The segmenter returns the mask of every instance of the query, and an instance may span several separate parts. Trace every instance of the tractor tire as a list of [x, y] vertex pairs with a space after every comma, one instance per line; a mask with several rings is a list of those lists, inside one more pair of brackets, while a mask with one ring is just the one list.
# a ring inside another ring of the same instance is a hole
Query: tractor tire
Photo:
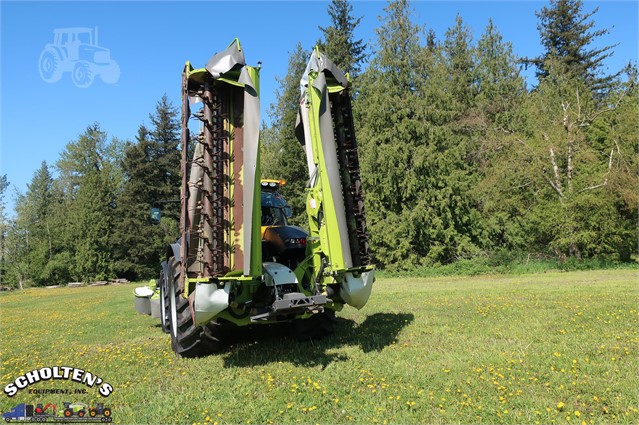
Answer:
[[83, 417], [85, 416], [86, 412], [83, 410], [81, 410], [77, 412], [77, 415], [82, 418]]
[[100, 77], [102, 81], [106, 84], [115, 84], [119, 81], [120, 75], [120, 69], [118, 63], [112, 60], [109, 64], [100, 68]]
[[103, 414], [105, 417], [109, 417], [111, 416], [111, 412], [110, 408], [104, 408], [103, 413]]
[[170, 317], [170, 331], [172, 346], [175, 353], [180, 356], [189, 358], [207, 355], [222, 350], [222, 345], [220, 339], [221, 334], [219, 326], [215, 323], [208, 323], [204, 328], [194, 324], [189, 303], [183, 295], [184, 290], [180, 287], [179, 283], [181, 279], [181, 263], [174, 258], [176, 257], [170, 257], [168, 264], [169, 297]]
[[169, 298], [168, 281], [168, 277], [166, 273], [164, 267], [159, 277], [160, 295], [160, 304], [161, 326], [164, 333], [170, 333], [170, 307]]
[[40, 75], [43, 81], [47, 83], [54, 83], [59, 81], [64, 73], [61, 65], [62, 59], [57, 50], [49, 46], [44, 49], [40, 56], [38, 66]]
[[70, 409], [65, 409], [64, 411], [64, 415], [65, 417], [69, 417], [73, 416], [73, 411]]
[[94, 78], [94, 73], [92, 67], [90, 63], [86, 61], [78, 61], [75, 65], [72, 71], [72, 80], [75, 86], [81, 88], [86, 88], [90, 86], [93, 82]]
[[324, 312], [315, 314], [309, 318], [305, 319], [299, 319], [294, 321], [289, 324], [289, 335], [298, 341], [320, 340], [334, 333], [335, 311], [330, 309], [325, 309]]

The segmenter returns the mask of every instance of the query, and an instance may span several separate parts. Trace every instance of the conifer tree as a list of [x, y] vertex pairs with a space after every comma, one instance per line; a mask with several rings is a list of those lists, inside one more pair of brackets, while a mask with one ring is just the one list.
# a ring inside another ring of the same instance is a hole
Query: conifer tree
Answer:
[[113, 277], [113, 258], [111, 234], [115, 220], [117, 190], [121, 184], [120, 173], [117, 164], [118, 158], [113, 156], [118, 152], [118, 140], [107, 141], [107, 135], [97, 123], [90, 125], [75, 141], [69, 142], [56, 164], [64, 196], [63, 205], [59, 213], [59, 225], [63, 226], [64, 232], [60, 237], [70, 255], [63, 258], [71, 263], [66, 265], [71, 278], [81, 281], [89, 281], [95, 279], [107, 279]]
[[306, 202], [306, 193], [305, 189], [308, 178], [308, 168], [304, 151], [295, 136], [295, 126], [298, 112], [300, 97], [300, 79], [304, 72], [310, 54], [298, 43], [295, 50], [289, 54], [289, 58], [287, 75], [283, 78], [278, 78], [279, 86], [276, 92], [276, 103], [271, 105], [270, 114], [273, 121], [273, 134], [269, 136], [269, 154], [271, 159], [270, 163], [265, 163], [261, 174], [266, 178], [285, 179], [287, 183], [283, 189], [282, 194], [293, 209], [292, 223], [297, 225], [304, 226], [306, 222], [305, 206]]
[[347, 73], [354, 78], [360, 73], [362, 63], [364, 62], [366, 46], [362, 39], [355, 40], [355, 30], [358, 26], [362, 18], [354, 18], [352, 15], [352, 5], [346, 0], [333, 0], [328, 8], [328, 13], [331, 19], [331, 25], [325, 28], [320, 26], [320, 29], [323, 33], [323, 39], [319, 41], [320, 48], [343, 72]]
[[6, 258], [6, 243], [5, 243], [9, 224], [5, 212], [5, 201], [4, 199], [6, 190], [9, 185], [6, 174], [1, 176], [0, 177], [0, 285], [3, 285], [6, 279], [4, 276], [6, 275], [6, 266], [5, 262]]
[[377, 263], [384, 266], [407, 268], [438, 263], [449, 263], [478, 252], [482, 230], [478, 211], [472, 196], [468, 196], [475, 181], [475, 165], [470, 155], [471, 139], [466, 130], [468, 111], [473, 104], [476, 89], [474, 79], [464, 74], [474, 70], [473, 49], [468, 31], [459, 18], [442, 44], [437, 44], [431, 32], [430, 42], [424, 47], [419, 42], [424, 29], [412, 22], [413, 11], [406, 0], [389, 2], [379, 28], [375, 54], [367, 71], [362, 75], [360, 96], [356, 104], [357, 134], [360, 147], [362, 177], [365, 188], [372, 249]]
[[423, 57], [418, 39], [423, 29], [412, 21], [413, 12], [406, 0], [391, 1], [385, 9], [385, 15], [380, 18], [380, 28], [376, 29], [377, 40], [374, 47], [374, 57], [360, 81], [360, 94], [354, 110], [363, 186], [365, 185], [367, 218], [372, 252], [376, 263], [382, 266], [397, 264], [403, 267], [419, 264], [428, 254], [429, 244], [419, 236], [427, 234], [422, 229], [425, 224], [424, 216], [428, 214], [422, 183], [423, 167], [427, 154], [427, 148], [423, 142], [428, 130], [425, 122], [419, 119], [421, 93], [417, 90], [420, 83], [420, 61]]
[[491, 19], [477, 44], [476, 53], [476, 76], [478, 83], [478, 102], [484, 116], [502, 130], [512, 128], [517, 125], [517, 117], [518, 107], [525, 93], [525, 83], [519, 72], [517, 60], [510, 42], [505, 42]]
[[[125, 178], [120, 203], [121, 217], [115, 229], [116, 235], [114, 240], [117, 262], [116, 268], [119, 275], [131, 279], [150, 278], [158, 272], [166, 246], [177, 239], [179, 230], [179, 196], [181, 180], [180, 173], [180, 124], [177, 110], [164, 95], [156, 105], [154, 113], [150, 114], [151, 128], [140, 124], [135, 143], [128, 144], [125, 149], [122, 165]], [[150, 222], [149, 215], [152, 207], [159, 207], [162, 212], [162, 218], [159, 224], [155, 225]]]
[[603, 61], [612, 55], [615, 45], [607, 45], [603, 47], [592, 47], [594, 42], [609, 33], [609, 29], [596, 29], [595, 21], [591, 19], [597, 12], [598, 7], [588, 13], [583, 10], [584, 4], [582, 0], [550, 0], [550, 5], [544, 7], [536, 14], [539, 20], [538, 29], [545, 51], [540, 57], [524, 59], [524, 63], [534, 65], [537, 69], [537, 75], [542, 79], [550, 75], [551, 60], [561, 64], [562, 68], [574, 78], [582, 80], [593, 93], [606, 93], [620, 73], [608, 76], [603, 73]]
[[52, 233], [52, 224], [50, 218], [52, 213], [53, 195], [53, 179], [46, 162], [43, 161], [40, 168], [35, 172], [31, 181], [27, 186], [27, 191], [24, 196], [21, 196], [16, 206], [16, 211], [28, 234], [29, 238], [28, 256], [29, 260], [29, 277], [36, 285], [45, 284], [48, 276], [46, 272], [48, 263], [53, 260], [54, 251]]

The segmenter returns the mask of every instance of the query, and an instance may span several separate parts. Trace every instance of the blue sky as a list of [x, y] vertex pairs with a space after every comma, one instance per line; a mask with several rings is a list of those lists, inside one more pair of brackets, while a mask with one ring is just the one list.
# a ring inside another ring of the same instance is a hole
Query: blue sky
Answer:
[[[140, 124], [149, 122], [148, 115], [165, 92], [175, 105], [179, 105], [181, 70], [185, 61], [190, 60], [195, 67], [202, 67], [214, 53], [225, 48], [236, 36], [240, 39], [249, 65], [262, 61], [261, 86], [262, 119], [268, 119], [268, 107], [275, 100], [276, 78], [286, 75], [288, 56], [298, 42], [310, 49], [321, 34], [318, 26], [328, 27], [327, 1], [240, 1], [178, 2], [156, 1], [130, 2], [16, 2], [0, 1], [0, 97], [0, 175], [6, 174], [12, 186], [6, 197], [9, 210], [13, 208], [13, 197], [16, 190], [22, 193], [43, 160], [53, 166], [68, 142], [76, 139], [89, 124], [97, 121], [110, 137], [133, 139]], [[434, 29], [440, 39], [459, 13], [478, 39], [491, 17], [505, 39], [513, 44], [515, 53], [521, 56], [534, 56], [541, 53], [535, 12], [548, 3], [541, 1], [415, 1], [416, 22]], [[110, 50], [111, 58], [118, 63], [120, 70], [118, 83], [108, 84], [98, 78], [88, 87], [80, 88], [73, 84], [69, 71], [54, 83], [45, 83], [38, 69], [39, 58], [47, 43], [53, 42], [53, 30], [71, 27], [98, 27], [99, 45]], [[630, 61], [638, 62], [638, 1], [586, 1], [585, 10], [600, 9], [594, 17], [598, 28], [610, 28], [610, 34], [599, 41], [603, 45], [619, 43], [614, 56], [606, 64], [611, 71], [617, 71]], [[373, 48], [376, 29], [386, 1], [353, 1], [353, 15], [363, 19], [355, 34]]]

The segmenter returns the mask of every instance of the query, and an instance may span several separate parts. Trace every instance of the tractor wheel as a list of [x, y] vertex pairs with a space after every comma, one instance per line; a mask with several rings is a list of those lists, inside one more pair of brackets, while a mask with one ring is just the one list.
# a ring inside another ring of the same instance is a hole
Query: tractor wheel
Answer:
[[72, 80], [75, 85], [80, 88], [86, 88], [90, 86], [93, 82], [94, 78], [94, 73], [89, 63], [85, 61], [80, 61], [76, 63], [72, 72]]
[[163, 332], [168, 333], [170, 332], [170, 305], [169, 300], [168, 281], [168, 277], [163, 267], [162, 271], [159, 278], [160, 292], [160, 304], [161, 324]]
[[73, 415], [73, 411], [70, 409], [65, 409], [64, 412], [64, 416], [67, 417], [71, 417]]
[[110, 61], [108, 65], [101, 67], [100, 72], [100, 77], [102, 81], [106, 84], [113, 84], [117, 83], [120, 77], [120, 69], [118, 63], [114, 61]]
[[182, 357], [197, 357], [213, 353], [221, 349], [219, 326], [208, 324], [203, 328], [194, 324], [189, 303], [187, 299], [183, 297], [183, 289], [179, 284], [181, 277], [181, 263], [176, 261], [175, 257], [170, 257], [168, 264], [168, 268], [170, 319], [170, 331], [173, 351]]
[[111, 410], [109, 408], [105, 408], [103, 411], [103, 415], [106, 417], [110, 417], [111, 415]]
[[334, 333], [335, 311], [330, 309], [326, 309], [321, 313], [317, 313], [306, 319], [299, 319], [290, 323], [289, 328], [289, 335], [299, 341], [318, 340]]
[[90, 417], [95, 417], [97, 413], [95, 409], [90, 409], [89, 414]]
[[39, 66], [38, 66], [41, 78], [48, 83], [55, 83], [61, 79], [63, 72], [61, 64], [62, 59], [54, 48], [48, 46], [41, 54], [39, 60]]
[[83, 410], [81, 410], [77, 412], [77, 415], [80, 417], [84, 417], [86, 412]]

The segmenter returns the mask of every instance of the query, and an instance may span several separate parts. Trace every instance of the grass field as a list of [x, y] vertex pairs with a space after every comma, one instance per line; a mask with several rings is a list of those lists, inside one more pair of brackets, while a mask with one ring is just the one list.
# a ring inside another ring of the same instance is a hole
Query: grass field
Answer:
[[[301, 344], [280, 336], [278, 328], [258, 328], [240, 334], [235, 344], [224, 353], [199, 359], [178, 359], [172, 353], [168, 334], [163, 334], [155, 319], [134, 313], [132, 285], [81, 288], [35, 289], [0, 294], [1, 329], [0, 352], [2, 363], [0, 384], [3, 388], [21, 374], [44, 366], [73, 366], [98, 375], [113, 386], [114, 392], [105, 400], [92, 388], [85, 396], [33, 395], [24, 390], [11, 398], [1, 395], [0, 408], [3, 412], [21, 402], [43, 402], [82, 401], [90, 404], [103, 401], [112, 408], [114, 423], [322, 424], [553, 423], [565, 424], [638, 423], [638, 311], [637, 272], [630, 269], [512, 276], [453, 277], [418, 279], [381, 279], [376, 282], [370, 302], [361, 312], [347, 307], [340, 313], [335, 335], [319, 342]], [[78, 389], [87, 387], [67, 381], [50, 381], [33, 384], [29, 389]]]

